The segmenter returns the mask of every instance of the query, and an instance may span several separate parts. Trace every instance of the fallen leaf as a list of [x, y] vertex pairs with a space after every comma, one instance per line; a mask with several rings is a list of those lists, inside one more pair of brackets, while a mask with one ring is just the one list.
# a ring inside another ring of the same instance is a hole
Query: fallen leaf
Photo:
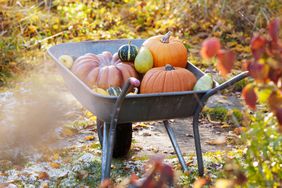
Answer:
[[50, 164], [51, 167], [56, 169], [60, 168], [61, 165], [59, 163], [53, 162], [51, 163]]
[[225, 179], [219, 179], [217, 180], [216, 181], [214, 187], [217, 188], [233, 188], [234, 186], [234, 185], [233, 181]]
[[43, 182], [40, 186], [40, 188], [49, 188], [49, 186], [47, 182]]
[[18, 186], [14, 184], [10, 183], [0, 183], [0, 188], [17, 188]]
[[221, 128], [229, 128], [230, 126], [230, 125], [226, 123], [222, 125]]
[[148, 148], [149, 151], [153, 151], [154, 153], [158, 153], [159, 151], [160, 150], [156, 147], [151, 146], [151, 147]]
[[83, 180], [84, 179], [87, 177], [88, 177], [89, 174], [88, 171], [84, 170], [80, 170], [77, 175], [79, 180]]
[[238, 127], [233, 130], [233, 131], [236, 135], [240, 135], [247, 130], [246, 129], [245, 127]]
[[112, 183], [110, 179], [106, 179], [102, 181], [99, 187], [100, 188], [107, 188], [112, 187]]
[[193, 187], [194, 188], [200, 188], [204, 187], [207, 183], [209, 183], [208, 179], [206, 178], [199, 178], [194, 182]]
[[78, 131], [74, 129], [69, 127], [63, 127], [60, 132], [60, 136], [65, 137], [70, 137], [76, 134], [77, 132]]
[[226, 140], [224, 136], [222, 136], [218, 137], [218, 138], [207, 141], [206, 143], [210, 145], [222, 145], [226, 143]]
[[135, 146], [135, 148], [134, 146], [132, 150], [134, 151], [138, 151], [137, 152], [142, 150], [144, 148], [140, 146]]
[[0, 160], [0, 168], [1, 170], [5, 170], [9, 169], [13, 167], [13, 163], [11, 161], [7, 160]]
[[135, 123], [137, 124], [133, 124], [133, 130], [137, 130], [145, 128], [149, 128], [150, 126], [150, 125], [143, 123]]
[[38, 179], [47, 180], [49, 179], [49, 177], [48, 173], [44, 172], [39, 172], [38, 177]]
[[61, 157], [60, 156], [58, 153], [54, 153], [54, 155], [52, 157], [53, 160], [57, 160]]
[[193, 166], [194, 161], [192, 160], [188, 160], [190, 161], [186, 161], [186, 165], [189, 167]]
[[85, 136], [84, 139], [84, 140], [89, 141], [91, 141], [95, 139], [96, 138], [92, 135], [87, 135], [89, 136]]
[[141, 135], [144, 136], [151, 136], [151, 133], [147, 132], [145, 132]]

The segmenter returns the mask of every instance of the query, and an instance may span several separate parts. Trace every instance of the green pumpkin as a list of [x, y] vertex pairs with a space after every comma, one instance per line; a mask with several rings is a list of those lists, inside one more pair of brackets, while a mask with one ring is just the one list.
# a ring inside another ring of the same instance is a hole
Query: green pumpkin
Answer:
[[110, 96], [119, 96], [120, 95], [122, 91], [120, 87], [111, 87], [107, 89], [107, 93], [108, 92]]
[[138, 53], [138, 47], [136, 45], [132, 45], [130, 40], [129, 43], [121, 46], [118, 51], [118, 55], [121, 61], [126, 62], [133, 62], [135, 59]]

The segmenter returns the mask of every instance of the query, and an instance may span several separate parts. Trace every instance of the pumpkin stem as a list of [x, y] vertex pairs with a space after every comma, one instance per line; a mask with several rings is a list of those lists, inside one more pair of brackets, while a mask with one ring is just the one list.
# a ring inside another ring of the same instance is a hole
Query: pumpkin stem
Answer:
[[129, 40], [128, 45], [130, 46], [132, 42], [133, 41]]
[[172, 65], [168, 64], [165, 65], [165, 70], [168, 71], [175, 70], [175, 69]]
[[172, 32], [170, 30], [169, 32], [165, 34], [161, 40], [162, 43], [169, 43], [169, 39], [171, 35]]

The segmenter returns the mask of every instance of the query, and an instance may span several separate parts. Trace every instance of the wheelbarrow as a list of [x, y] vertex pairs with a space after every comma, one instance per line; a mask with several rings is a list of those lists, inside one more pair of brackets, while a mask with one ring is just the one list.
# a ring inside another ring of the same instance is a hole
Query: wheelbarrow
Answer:
[[[204, 168], [201, 147], [199, 129], [199, 116], [209, 97], [243, 79], [248, 76], [248, 72], [244, 72], [221, 84], [215, 83], [216, 86], [212, 89], [204, 91], [193, 91], [173, 92], [149, 94], [126, 95], [132, 87], [138, 87], [140, 82], [134, 78], [129, 78], [123, 87], [120, 96], [105, 96], [94, 92], [59, 61], [59, 57], [66, 54], [74, 57], [78, 57], [88, 53], [93, 53], [98, 54], [104, 51], [109, 51], [115, 53], [121, 45], [126, 44], [129, 40], [105, 40], [101, 41], [91, 41], [72, 43], [65, 43], [54, 46], [48, 49], [48, 53], [56, 63], [67, 87], [75, 97], [82, 105], [96, 116], [98, 120], [97, 122], [99, 139], [102, 146], [102, 172], [101, 181], [110, 178], [111, 165], [113, 154], [116, 157], [127, 154], [130, 147], [132, 136], [132, 123], [135, 122], [162, 120], [176, 154], [182, 167], [183, 171], [189, 171], [176, 139], [175, 133], [168, 120], [178, 118], [185, 118], [193, 116], [193, 130], [196, 152], [199, 176], [203, 176], [204, 172]], [[187, 69], [193, 73], [198, 79], [205, 74], [192, 64], [187, 62]], [[145, 40], [137, 39], [131, 42], [140, 47]]]

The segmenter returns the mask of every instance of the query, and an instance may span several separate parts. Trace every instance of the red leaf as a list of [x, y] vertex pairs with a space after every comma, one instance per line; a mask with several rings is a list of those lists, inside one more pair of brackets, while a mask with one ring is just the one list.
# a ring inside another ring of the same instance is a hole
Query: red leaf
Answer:
[[102, 181], [99, 187], [100, 188], [107, 188], [112, 187], [112, 183], [110, 179], [106, 179]]
[[274, 40], [268, 42], [268, 48], [266, 50], [268, 56], [273, 57], [275, 57], [273, 58], [279, 61], [282, 62], [282, 42], [278, 41], [272, 41]]
[[209, 179], [205, 178], [200, 178], [196, 179], [196, 180], [193, 184], [193, 188], [202, 188], [203, 187], [209, 183]]
[[164, 183], [168, 183], [169, 185], [173, 185], [174, 173], [172, 167], [168, 165], [164, 164], [163, 167], [162, 171], [160, 173], [160, 181], [161, 179]]
[[281, 127], [282, 123], [282, 108], [278, 108], [276, 111], [275, 115], [276, 115], [278, 122]]
[[230, 73], [233, 66], [235, 62], [236, 58], [236, 56], [234, 52], [227, 50], [220, 50], [218, 54], [217, 55], [217, 62], [216, 66], [221, 75], [225, 76], [229, 73]]
[[273, 91], [269, 97], [268, 102], [270, 109], [274, 112], [278, 111], [276, 110], [282, 107], [282, 94], [280, 90], [275, 90], [277, 91]]
[[130, 180], [130, 184], [136, 184], [139, 178], [138, 177], [136, 174], [131, 174]]
[[264, 37], [259, 35], [256, 35], [252, 38], [251, 43], [251, 48], [253, 55], [256, 60], [258, 59], [264, 54], [267, 41]]
[[248, 65], [247, 70], [249, 71], [249, 75], [254, 78], [257, 82], [264, 83], [268, 80], [269, 68], [269, 66], [265, 64], [261, 64], [257, 62], [252, 62]]
[[162, 170], [163, 166], [163, 161], [164, 157], [160, 155], [155, 156], [151, 157], [150, 161], [149, 161], [152, 165], [153, 163], [154, 169], [156, 172], [160, 172]]
[[220, 42], [218, 38], [213, 37], [211, 38], [205, 39], [203, 43], [202, 44], [201, 52], [200, 52], [202, 57], [205, 59], [208, 59], [213, 57], [217, 54], [221, 47], [221, 46]]
[[269, 71], [269, 75], [268, 75], [270, 80], [274, 82], [276, 84], [277, 84], [279, 79], [282, 75], [282, 73], [281, 69], [278, 69], [276, 70], [272, 68], [271, 67]]
[[249, 66], [251, 63], [251, 61], [244, 60], [242, 63], [242, 67], [241, 67], [243, 71], [247, 71]]
[[269, 23], [268, 27], [268, 31], [270, 36], [274, 43], [275, 41], [275, 44], [278, 40], [279, 36], [279, 29], [280, 21], [277, 17], [276, 19], [274, 19]]
[[244, 99], [246, 103], [249, 107], [250, 108], [253, 110], [257, 109], [256, 108], [257, 95], [256, 94], [254, 90], [254, 86], [250, 84], [249, 84], [243, 88], [242, 92], [242, 96]]

